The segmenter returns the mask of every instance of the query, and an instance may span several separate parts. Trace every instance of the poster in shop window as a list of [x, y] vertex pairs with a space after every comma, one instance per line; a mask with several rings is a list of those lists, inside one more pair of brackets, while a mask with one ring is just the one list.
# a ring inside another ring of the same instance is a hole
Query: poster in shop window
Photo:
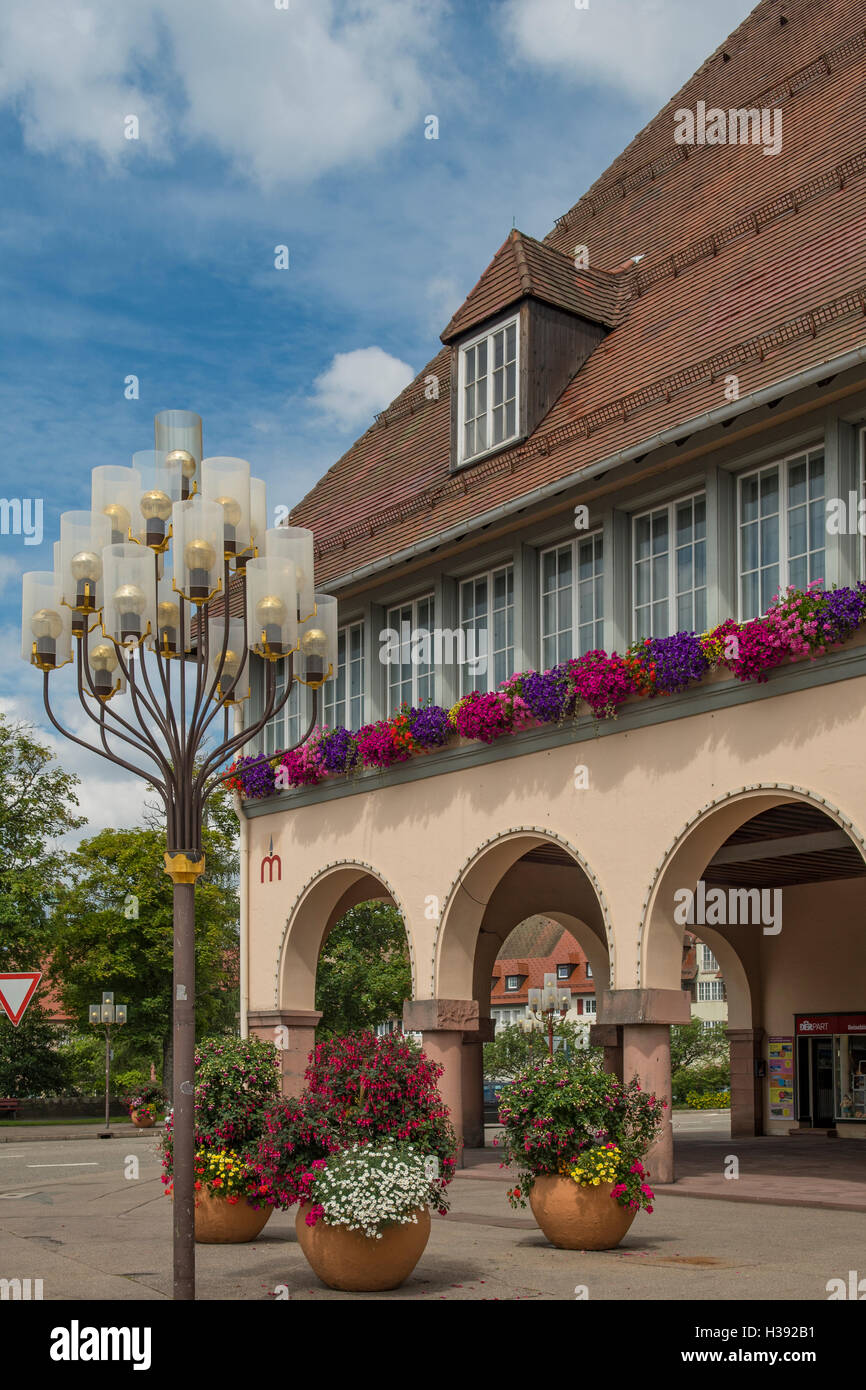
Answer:
[[768, 1041], [769, 1075], [769, 1112], [771, 1118], [788, 1118], [792, 1116], [794, 1092], [793, 1085], [794, 1039], [790, 1037], [770, 1037]]

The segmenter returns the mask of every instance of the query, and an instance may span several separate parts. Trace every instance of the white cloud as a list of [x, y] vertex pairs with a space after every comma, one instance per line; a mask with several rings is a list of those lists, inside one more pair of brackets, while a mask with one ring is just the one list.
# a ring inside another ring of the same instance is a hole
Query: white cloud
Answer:
[[[405, 136], [415, 123], [422, 141], [430, 70], [443, 9], [420, 0], [292, 0], [286, 11], [265, 0], [143, 0], [133, 4], [69, 5], [67, 0], [4, 0], [0, 12], [0, 99], [18, 111], [27, 144], [38, 151], [78, 154], [92, 150], [117, 167], [142, 153], [173, 157], [184, 143], [203, 141], [226, 156], [240, 174], [264, 185], [315, 177], [331, 169], [367, 162]], [[139, 116], [140, 141], [124, 138], [124, 116]]]
[[[0, 556], [0, 595], [14, 598], [19, 579], [23, 571], [22, 566], [18, 560], [10, 556]], [[31, 568], [36, 568], [35, 563]]]
[[535, 65], [581, 82], [599, 81], [629, 90], [635, 97], [666, 102], [753, 8], [753, 0], [724, 0], [714, 5], [697, 5], [694, 0], [591, 0], [589, 9], [578, 9], [568, 0], [504, 0], [503, 13], [507, 36], [516, 47], [519, 56]]
[[312, 402], [336, 427], [348, 429], [370, 424], [375, 414], [386, 406], [413, 380], [415, 373], [409, 365], [374, 346], [335, 355], [329, 367], [315, 380]]

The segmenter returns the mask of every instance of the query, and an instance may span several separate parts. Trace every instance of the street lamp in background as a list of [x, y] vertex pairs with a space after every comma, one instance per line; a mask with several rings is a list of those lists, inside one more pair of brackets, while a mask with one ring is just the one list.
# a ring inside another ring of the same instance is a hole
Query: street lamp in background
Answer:
[[521, 1028], [528, 1033], [534, 1031], [536, 1026], [542, 1029], [547, 1028], [549, 1057], [553, 1056], [554, 1023], [557, 1016], [563, 1021], [571, 1006], [571, 991], [558, 989], [555, 973], [545, 973], [543, 988], [530, 988], [528, 992], [527, 1017], [521, 1020]]
[[90, 1004], [89, 1009], [89, 1020], [91, 1024], [104, 1026], [106, 1043], [105, 1056], [105, 1131], [98, 1137], [103, 1138], [113, 1137], [110, 1125], [110, 1065], [111, 1059], [110, 1034], [112, 1025], [123, 1025], [127, 1023], [127, 1005], [114, 1005], [114, 992], [103, 992], [101, 1004]]
[[[154, 449], [134, 453], [131, 468], [106, 463], [93, 469], [90, 510], [62, 514], [54, 570], [23, 575], [22, 657], [42, 671], [45, 709], [54, 727], [68, 739], [147, 781], [161, 799], [166, 819], [165, 869], [174, 884], [173, 1040], [174, 1297], [195, 1298], [194, 1194], [195, 884], [204, 869], [202, 822], [208, 798], [227, 779], [226, 763], [285, 707], [297, 680], [313, 690], [311, 722], [298, 743], [307, 739], [318, 719], [318, 691], [337, 669], [337, 600], [314, 592], [313, 532], [299, 528], [269, 528], [265, 483], [251, 477], [248, 461], [229, 457], [202, 458], [201, 418], [187, 411], [163, 411], [155, 417]], [[57, 670], [71, 664], [85, 724], [93, 724], [92, 742], [64, 728], [50, 706], [50, 685], [69, 691]], [[230, 732], [230, 712], [250, 696], [252, 655], [262, 659], [262, 711], [258, 719]]]

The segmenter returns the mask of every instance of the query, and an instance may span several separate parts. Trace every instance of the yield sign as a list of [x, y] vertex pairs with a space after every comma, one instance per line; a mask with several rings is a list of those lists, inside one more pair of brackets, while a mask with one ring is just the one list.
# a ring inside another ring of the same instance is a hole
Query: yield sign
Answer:
[[19, 1024], [36, 989], [41, 978], [41, 972], [26, 972], [22, 973], [0, 973], [0, 1005], [14, 1026]]

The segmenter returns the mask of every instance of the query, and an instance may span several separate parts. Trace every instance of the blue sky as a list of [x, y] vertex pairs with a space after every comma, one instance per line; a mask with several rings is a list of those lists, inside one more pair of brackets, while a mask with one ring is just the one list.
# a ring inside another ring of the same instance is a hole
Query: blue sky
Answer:
[[[296, 502], [437, 349], [439, 333], [513, 225], [540, 238], [753, 6], [740, 0], [590, 0], [586, 11], [567, 0], [288, 0], [197, 0], [41, 0], [4, 0], [0, 12], [0, 156], [5, 177], [0, 224], [0, 496], [44, 498], [43, 545], [0, 534], [0, 627], [6, 652], [18, 653], [21, 571], [48, 568], [62, 510], [89, 506], [90, 469], [152, 446], [152, 417], [162, 408], [189, 408], [204, 417], [205, 454], [241, 455], [268, 484], [271, 504]], [[63, 760], [87, 779], [80, 798], [91, 829], [136, 821], [141, 797], [103, 763], [62, 745]], [[0, 668], [0, 709], [44, 727], [36, 673], [14, 658]], [[290, 269], [273, 268], [277, 245], [289, 246]], [[139, 400], [124, 399], [124, 380], [139, 378]], [[424, 138], [428, 115], [439, 118], [439, 139]], [[138, 139], [125, 139], [125, 118], [138, 117]]]

